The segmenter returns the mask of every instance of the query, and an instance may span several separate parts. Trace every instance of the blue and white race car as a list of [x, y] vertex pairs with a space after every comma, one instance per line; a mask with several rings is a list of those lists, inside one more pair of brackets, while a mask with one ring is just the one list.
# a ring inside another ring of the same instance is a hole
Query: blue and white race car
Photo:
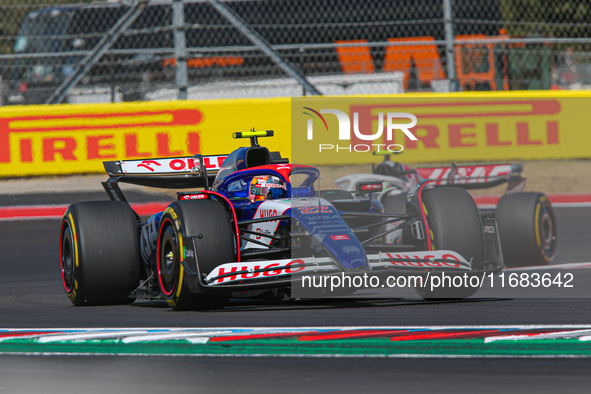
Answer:
[[[290, 164], [288, 160], [258, 144], [258, 137], [273, 136], [272, 130], [234, 133], [234, 138], [250, 138], [252, 146], [239, 148], [228, 155], [202, 156], [104, 162], [109, 178], [103, 185], [111, 200], [78, 203], [69, 206], [62, 220], [60, 242], [60, 260], [63, 284], [68, 297], [74, 305], [101, 305], [131, 303], [137, 298], [164, 299], [174, 309], [211, 309], [223, 307], [231, 297], [271, 292], [280, 297], [289, 297], [296, 286], [301, 290], [302, 278], [341, 276], [353, 277], [371, 275], [382, 279], [390, 275], [418, 275], [426, 280], [440, 276], [480, 277], [502, 270], [503, 264], [495, 218], [482, 218], [471, 196], [461, 188], [432, 188], [429, 181], [420, 183], [407, 192], [404, 212], [386, 213], [376, 196], [382, 189], [382, 182], [359, 182], [354, 191], [333, 190], [321, 191], [314, 188], [320, 172], [315, 167]], [[192, 190], [177, 193], [178, 199], [144, 221], [129, 205], [119, 186], [120, 182], [154, 187]], [[466, 298], [479, 289], [465, 281], [463, 286], [416, 286], [417, 293], [425, 298]]]

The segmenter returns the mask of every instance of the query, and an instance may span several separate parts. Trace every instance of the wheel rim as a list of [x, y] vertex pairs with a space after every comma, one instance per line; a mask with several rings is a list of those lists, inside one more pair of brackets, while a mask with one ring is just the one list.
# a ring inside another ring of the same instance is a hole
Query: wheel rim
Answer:
[[553, 217], [547, 206], [544, 203], [541, 210], [539, 220], [539, 227], [538, 229], [540, 237], [541, 246], [542, 250], [546, 257], [551, 257], [554, 253], [556, 242], [555, 227]]
[[66, 292], [70, 293], [72, 291], [74, 283], [74, 277], [75, 261], [74, 252], [75, 248], [73, 244], [73, 238], [71, 229], [69, 225], [65, 223], [62, 230], [61, 257], [60, 255], [61, 269], [63, 282]]
[[158, 271], [160, 284], [162, 292], [167, 296], [170, 296], [174, 291], [177, 285], [178, 272], [178, 251], [176, 235], [172, 224], [168, 225], [164, 222], [161, 232], [158, 256]]

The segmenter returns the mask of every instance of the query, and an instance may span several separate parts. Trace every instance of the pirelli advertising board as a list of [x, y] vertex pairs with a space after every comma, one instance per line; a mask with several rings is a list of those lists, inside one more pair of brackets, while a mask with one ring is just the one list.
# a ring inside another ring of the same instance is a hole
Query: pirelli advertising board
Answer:
[[239, 100], [184, 101], [43, 106], [0, 107], [0, 177], [89, 173], [103, 173], [102, 161], [185, 156], [200, 153], [207, 155], [226, 154], [244, 144], [245, 140], [232, 140], [232, 133], [238, 131], [274, 129], [276, 137], [260, 140], [272, 150], [277, 150], [294, 162], [318, 165], [375, 163], [378, 159], [372, 153], [403, 152], [397, 160], [405, 162], [444, 162], [591, 158], [589, 125], [590, 91], [566, 92], [550, 92], [457, 94], [427, 96], [412, 94], [398, 96], [330, 98], [286, 98]]
[[270, 149], [290, 152], [290, 102], [287, 98], [270, 101], [250, 100], [232, 101], [220, 100], [203, 102], [183, 101], [112, 104], [40, 106], [0, 107], [0, 177], [56, 174], [93, 173], [104, 172], [102, 161], [184, 156], [207, 152], [211, 155], [228, 153], [243, 144], [245, 140], [234, 140], [231, 135], [235, 131], [245, 131], [251, 128], [275, 128], [277, 137], [266, 140]]
[[292, 154], [296, 160], [306, 158], [306, 163], [323, 164], [373, 163], [377, 160], [373, 153], [401, 154], [393, 160], [405, 162], [443, 162], [557, 159], [591, 157], [589, 146], [591, 139], [588, 113], [591, 103], [590, 92], [564, 93], [557, 97], [555, 92], [542, 92], [508, 95], [505, 91], [502, 96], [493, 94], [464, 94], [428, 97], [409, 96], [361, 98], [304, 98], [292, 99]]

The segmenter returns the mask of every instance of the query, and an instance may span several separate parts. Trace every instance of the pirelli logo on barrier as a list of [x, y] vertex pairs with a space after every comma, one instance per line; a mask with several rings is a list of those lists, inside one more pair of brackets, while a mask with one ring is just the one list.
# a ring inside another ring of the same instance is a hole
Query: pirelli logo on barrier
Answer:
[[[552, 92], [535, 92], [541, 97], [507, 97], [479, 95], [472, 97], [453, 95], [426, 97], [409, 96], [387, 97], [313, 98], [292, 99], [292, 148], [295, 160], [303, 163], [318, 164], [375, 163], [380, 160], [371, 153], [395, 154], [402, 153], [392, 160], [404, 162], [475, 161], [587, 158], [591, 156], [585, 148], [591, 141], [587, 128], [586, 114], [591, 103], [591, 97], [551, 97]], [[316, 119], [313, 114], [331, 114], [339, 111], [352, 118], [350, 139], [343, 142], [339, 136], [341, 126], [332, 115]], [[407, 130], [391, 130], [390, 123], [383, 120], [384, 116], [389, 113], [412, 114], [416, 121], [410, 122]]]
[[[546, 92], [465, 93], [425, 96], [413, 94], [399, 96], [326, 98], [286, 98], [235, 100], [185, 101], [14, 107], [0, 107], [0, 177], [59, 174], [98, 173], [103, 171], [102, 161], [192, 156], [196, 153], [207, 155], [224, 155], [243, 145], [245, 141], [231, 139], [232, 132], [247, 130], [253, 127], [275, 130], [276, 135], [264, 143], [269, 149], [279, 151], [293, 163], [318, 165], [329, 164], [367, 164], [381, 161], [373, 152], [403, 151], [390, 159], [407, 163], [591, 158], [588, 112], [591, 107], [591, 91]], [[348, 133], [340, 126], [338, 114], [342, 113], [348, 118], [351, 129]], [[319, 151], [321, 144], [329, 148]], [[384, 128], [378, 131], [381, 119]], [[348, 138], [338, 139], [342, 133]]]
[[203, 119], [203, 113], [196, 109], [144, 110], [139, 107], [135, 110], [115, 111], [87, 111], [76, 113], [56, 114], [51, 112], [51, 107], [46, 107], [45, 113], [0, 118], [0, 175], [12, 175], [19, 172], [26, 174], [51, 174], [101, 171], [103, 160], [180, 156], [185, 156], [200, 152], [200, 133], [197, 127]]
[[555, 116], [560, 113], [561, 105], [557, 99], [537, 100], [490, 100], [484, 101], [448, 99], [442, 102], [431, 102], [419, 103], [351, 105], [351, 111], [359, 114], [359, 130], [370, 129], [376, 117], [375, 110], [395, 109], [400, 107], [411, 108], [416, 117], [421, 119], [420, 124], [415, 125], [412, 130], [417, 134], [418, 138], [409, 138], [407, 134], [398, 140], [407, 149], [419, 149], [419, 144], [427, 149], [448, 148], [530, 146], [555, 145], [559, 143], [559, 122]]

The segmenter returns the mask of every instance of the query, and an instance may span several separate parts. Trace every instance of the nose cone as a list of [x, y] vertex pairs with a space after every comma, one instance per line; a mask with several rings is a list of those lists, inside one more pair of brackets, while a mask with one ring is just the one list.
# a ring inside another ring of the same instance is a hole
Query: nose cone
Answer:
[[[291, 212], [292, 216], [300, 227], [308, 231], [311, 235], [315, 245], [327, 251], [340, 265], [342, 270], [346, 272], [351, 271], [369, 271], [369, 267], [366, 255], [362, 245], [342, 218], [334, 206], [324, 199], [320, 198], [304, 198], [302, 199], [293, 199]], [[296, 256], [299, 257], [308, 257], [306, 256]]]

